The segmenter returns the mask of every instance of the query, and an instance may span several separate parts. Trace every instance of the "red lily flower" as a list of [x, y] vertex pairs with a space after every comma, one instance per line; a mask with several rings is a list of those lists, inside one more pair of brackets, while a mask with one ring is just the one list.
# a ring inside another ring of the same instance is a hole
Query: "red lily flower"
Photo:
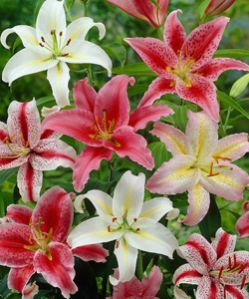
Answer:
[[243, 238], [249, 237], [249, 212], [248, 208], [249, 204], [249, 201], [245, 201], [247, 202], [244, 202], [243, 206], [242, 206], [244, 213], [237, 221], [236, 225], [236, 229], [242, 239]]
[[0, 170], [18, 167], [20, 166], [17, 177], [17, 182], [20, 193], [24, 201], [37, 201], [41, 190], [43, 177], [43, 171], [52, 170], [56, 169], [58, 166], [73, 167], [76, 156], [75, 150], [70, 146], [59, 140], [59, 136], [48, 130], [43, 130], [38, 110], [36, 106], [35, 99], [34, 101], [23, 103], [14, 101], [9, 105], [7, 124], [0, 122]]
[[208, 16], [214, 16], [220, 14], [225, 11], [229, 8], [234, 4], [235, 0], [210, 0], [210, 1], [206, 9], [205, 10], [205, 14]]
[[159, 77], [152, 82], [147, 93], [144, 97], [141, 104], [151, 105], [156, 98], [168, 93], [177, 93], [180, 98], [187, 100], [198, 105], [215, 121], [219, 122], [219, 107], [216, 94], [216, 88], [213, 81], [217, 80], [222, 72], [232, 69], [249, 71], [249, 65], [233, 59], [225, 58], [211, 59], [216, 50], [220, 42], [224, 30], [229, 20], [227, 17], [220, 17], [197, 28], [187, 37], [183, 27], [176, 15], [182, 11], [176, 10], [169, 14], [165, 24], [164, 41], [153, 38], [129, 38], [125, 40], [138, 54], [142, 59]]
[[168, 6], [168, 0], [154, 0], [156, 1], [146, 0], [106, 0], [109, 2], [120, 8], [120, 9], [124, 11], [128, 14], [136, 18], [143, 20], [147, 22], [154, 27], [159, 27], [163, 24], [164, 20]]
[[60, 288], [62, 295], [66, 298], [77, 291], [77, 287], [73, 281], [75, 275], [73, 255], [77, 256], [86, 261], [91, 260], [99, 262], [103, 262], [108, 254], [106, 250], [100, 245], [82, 246], [72, 250], [66, 242], [67, 237], [69, 233], [73, 219], [73, 211], [72, 196], [59, 187], [53, 187], [44, 194], [39, 200], [34, 210], [25, 206], [15, 205], [10, 205], [8, 208], [5, 223], [0, 225], [0, 265], [11, 267], [8, 278], [8, 288], [16, 290], [23, 294], [23, 298], [30, 299], [37, 293], [37, 286], [34, 284], [29, 286], [28, 281], [35, 272], [40, 273], [52, 286]]
[[236, 243], [236, 236], [228, 234], [220, 228], [217, 232], [215, 238], [211, 244], [203, 237], [198, 234], [193, 234], [185, 244], [179, 247], [179, 255], [189, 262], [179, 267], [174, 274], [173, 281], [177, 288], [180, 284], [185, 284], [198, 285], [196, 294], [195, 295], [197, 299], [222, 299], [226, 298], [247, 299], [249, 295], [247, 291], [244, 289], [245, 283], [249, 283], [249, 252], [245, 251], [234, 251]]
[[74, 88], [74, 94], [76, 109], [56, 112], [46, 118], [43, 128], [52, 130], [69, 136], [86, 144], [87, 146], [76, 160], [73, 177], [73, 183], [76, 191], [81, 191], [86, 183], [92, 170], [98, 169], [102, 160], [110, 160], [114, 151], [121, 158], [127, 156], [132, 160], [150, 170], [154, 167], [153, 159], [149, 150], [145, 139], [134, 131], [144, 128], [149, 121], [154, 121], [158, 119], [163, 115], [166, 116], [174, 112], [166, 106], [160, 105], [142, 105], [130, 115], [130, 107], [127, 92], [128, 84], [134, 84], [134, 79], [125, 75], [121, 75], [113, 78], [106, 84], [101, 89], [98, 94], [92, 87], [88, 85], [86, 79], [81, 81], [77, 82]]

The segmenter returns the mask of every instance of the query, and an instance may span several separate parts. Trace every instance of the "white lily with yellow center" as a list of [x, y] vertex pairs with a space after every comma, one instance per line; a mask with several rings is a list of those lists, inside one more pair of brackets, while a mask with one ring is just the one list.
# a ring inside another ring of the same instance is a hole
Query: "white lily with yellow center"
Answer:
[[239, 200], [243, 198], [243, 190], [249, 182], [249, 177], [247, 173], [234, 164], [232, 162], [244, 156], [249, 150], [248, 134], [244, 133], [230, 135], [218, 140], [218, 125], [203, 112], [195, 113], [188, 111], [188, 122], [185, 134], [176, 128], [170, 125], [162, 123], [156, 123], [151, 133], [160, 138], [167, 148], [172, 153], [173, 158], [163, 164], [148, 181], [147, 187], [152, 193], [167, 194], [175, 194], [188, 191], [188, 199], [189, 203], [188, 214], [184, 221], [185, 225], [195, 225], [201, 221], [208, 211], [210, 202], [210, 193], [223, 197], [228, 200]]
[[93, 190], [86, 193], [85, 195], [75, 202], [75, 206], [78, 211], [82, 211], [81, 208], [82, 199], [85, 198], [89, 199], [95, 207], [96, 211], [99, 216], [87, 220], [75, 227], [68, 237], [68, 243], [74, 248], [79, 246], [107, 242], [116, 240], [114, 252], [118, 261], [119, 273], [119, 279], [117, 280], [112, 276], [110, 280], [112, 284], [116, 284], [120, 281], [128, 281], [135, 275], [136, 263], [139, 250], [165, 255], [171, 258], [174, 251], [178, 245], [177, 241], [171, 232], [165, 226], [158, 222], [164, 215], [173, 209], [172, 203], [168, 198], [162, 197], [150, 200], [143, 203], [144, 195], [145, 175], [141, 173], [137, 176], [134, 175], [128, 170], [121, 178], [115, 189], [113, 199], [107, 194], [99, 190]]
[[100, 40], [105, 36], [105, 26], [101, 23], [95, 23], [91, 18], [85, 17], [80, 18], [74, 21], [67, 27], [66, 20], [66, 16], [63, 4], [64, 1], [50, 0], [45, 0], [39, 11], [36, 23], [36, 28], [24, 25], [19, 25], [4, 31], [1, 36], [1, 42], [5, 48], [9, 48], [6, 42], [8, 35], [15, 32], [20, 38], [25, 48], [18, 52], [9, 60], [4, 69], [2, 75], [2, 80], [10, 84], [17, 79], [25, 75], [36, 73], [41, 71], [48, 70], [47, 77], [50, 83], [56, 101], [59, 107], [63, 107], [69, 104], [69, 93], [68, 84], [70, 77], [68, 63], [80, 64], [83, 63], [100, 65], [106, 69], [111, 76], [112, 63], [109, 57], [102, 48], [84, 39], [91, 28], [95, 26], [98, 28]]

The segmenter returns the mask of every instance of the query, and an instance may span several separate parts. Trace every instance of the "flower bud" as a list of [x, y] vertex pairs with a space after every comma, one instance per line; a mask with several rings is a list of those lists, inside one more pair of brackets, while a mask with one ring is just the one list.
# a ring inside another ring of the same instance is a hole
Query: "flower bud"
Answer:
[[235, 1], [236, 0], [210, 0], [210, 1], [205, 11], [206, 16], [213, 16], [218, 15], [225, 11], [232, 6]]
[[244, 92], [247, 87], [249, 83], [249, 74], [246, 74], [235, 82], [232, 87], [230, 91], [230, 96], [234, 97], [238, 97], [239, 96]]

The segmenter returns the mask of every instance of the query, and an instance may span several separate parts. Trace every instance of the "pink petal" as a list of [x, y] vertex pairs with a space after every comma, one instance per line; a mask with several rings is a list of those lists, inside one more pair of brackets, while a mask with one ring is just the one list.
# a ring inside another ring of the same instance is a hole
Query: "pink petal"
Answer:
[[8, 109], [8, 116], [7, 125], [10, 138], [13, 143], [17, 143], [21, 146], [29, 145], [30, 148], [32, 148], [40, 141], [41, 127], [40, 118], [38, 110], [36, 106], [36, 101], [35, 100], [23, 103], [15, 101], [12, 101]]
[[173, 283], [177, 285], [184, 284], [190, 284], [197, 285], [199, 284], [202, 277], [202, 274], [201, 274], [188, 264], [185, 264], [181, 266], [175, 271], [173, 278]]
[[207, 23], [201, 25], [197, 28], [189, 35], [184, 44], [182, 48], [181, 54], [183, 59], [188, 60], [193, 60], [195, 63], [195, 69], [196, 69], [209, 62], [213, 55], [217, 49], [222, 38], [223, 33], [228, 22], [229, 22], [229, 18], [225, 17], [219, 17]]
[[229, 234], [226, 232], [221, 228], [219, 228], [216, 233], [215, 239], [212, 241], [212, 245], [217, 254], [217, 257], [218, 259], [224, 255], [228, 254], [233, 252], [235, 248], [237, 237], [236, 239], [236, 235], [233, 235]]
[[236, 229], [239, 234], [241, 238], [244, 238], [249, 236], [249, 211], [247, 211], [247, 207], [249, 203], [249, 201], [247, 201], [243, 204], [244, 210], [244, 215], [243, 215], [237, 220], [236, 225]]
[[224, 298], [224, 294], [222, 285], [217, 281], [208, 277], [209, 276], [204, 276], [201, 280], [198, 286], [196, 294], [196, 298], [199, 299], [223, 299]]
[[62, 141], [58, 139], [52, 138], [47, 139], [42, 139], [39, 143], [34, 149], [33, 153], [32, 153], [29, 161], [32, 165], [34, 169], [46, 171], [44, 170], [53, 170], [60, 166], [73, 168], [75, 163], [76, 155], [74, 148], [68, 145]]
[[93, 113], [94, 109], [95, 102], [97, 97], [97, 93], [94, 89], [93, 87], [88, 84], [88, 78], [85, 78], [85, 79], [78, 81], [74, 84], [73, 95], [76, 108], [81, 109], [83, 109]]
[[31, 283], [33, 284], [28, 284], [23, 291], [22, 296], [23, 294], [22, 299], [33, 299], [35, 295], [37, 295], [39, 291], [39, 287], [35, 284], [37, 283]]
[[[141, 282], [135, 277], [132, 278], [132, 279], [126, 282], [121, 282], [116, 286], [114, 286], [113, 291], [113, 297], [109, 298], [112, 299], [121, 299], [134, 298], [134, 296], [139, 299], [142, 298], [143, 294], [143, 286]], [[117, 277], [118, 277], [118, 271], [115, 271], [114, 276]]]
[[177, 57], [171, 48], [167, 47], [163, 42], [157, 39], [153, 38], [125, 38], [125, 40], [137, 53], [144, 62], [157, 74], [162, 75], [167, 74], [167, 67], [170, 66], [174, 67], [177, 63]]
[[244, 133], [239, 133], [241, 134], [235, 134], [227, 136], [218, 141], [218, 144], [213, 155], [215, 157], [219, 158], [219, 157], [227, 159], [231, 161], [234, 161], [239, 159], [245, 155], [249, 150], [248, 134]]
[[186, 154], [188, 153], [186, 152], [187, 146], [187, 141], [184, 133], [172, 126], [167, 124], [158, 122], [154, 126], [153, 130], [150, 131], [150, 133], [160, 138], [161, 142], [165, 144], [167, 150], [171, 152], [173, 156], [181, 154], [185, 155]]
[[31, 208], [24, 206], [12, 204], [7, 207], [7, 212], [6, 216], [15, 222], [28, 225], [30, 224], [30, 222], [33, 210]]
[[0, 144], [4, 144], [6, 140], [9, 136], [8, 135], [7, 125], [2, 122], [0, 122]]
[[168, 46], [172, 48], [177, 55], [178, 55], [183, 45], [186, 38], [186, 33], [184, 28], [178, 18], [178, 13], [182, 13], [182, 11], [180, 10], [175, 10], [169, 14], [166, 20], [165, 24], [164, 39]]
[[9, 273], [8, 278], [8, 288], [11, 289], [16, 290], [21, 293], [23, 293], [28, 282], [31, 277], [35, 272], [33, 265], [27, 265], [29, 266], [18, 268], [12, 268]]
[[174, 79], [169, 76], [169, 78], [161, 77], [158, 78], [153, 81], [150, 85], [147, 91], [139, 103], [138, 106], [139, 107], [149, 106], [153, 104], [155, 100], [159, 99], [162, 96], [166, 94], [171, 93], [169, 94], [175, 93], [175, 83]]
[[5, 144], [0, 144], [0, 170], [1, 170], [18, 167], [18, 166], [22, 165], [27, 162], [28, 159], [28, 155], [20, 156], [14, 153], [20, 151], [20, 147], [16, 144], [9, 144], [9, 146], [8, 146]]
[[58, 187], [53, 187], [44, 193], [38, 202], [33, 212], [32, 221], [33, 225], [40, 227], [41, 231], [48, 233], [52, 231], [52, 235], [51, 240], [59, 242], [65, 242], [70, 230], [73, 219], [73, 207], [71, 194], [66, 193], [62, 188]]
[[74, 170], [73, 175], [73, 184], [76, 191], [78, 192], [82, 191], [89, 178], [91, 171], [96, 170], [100, 167], [100, 164], [102, 160], [110, 160], [112, 156], [112, 152], [110, 150], [100, 147], [101, 148], [90, 147], [86, 147], [77, 158], [76, 161]]
[[140, 135], [136, 134], [132, 128], [128, 126], [123, 126], [114, 132], [113, 138], [114, 142], [109, 142], [111, 141], [106, 142], [106, 147], [116, 152], [118, 156], [122, 158], [127, 156], [133, 161], [141, 165], [150, 170], [154, 168], [154, 163], [152, 155], [150, 151], [147, 147], [147, 141]]
[[74, 259], [70, 249], [65, 245], [61, 243], [53, 242], [49, 244], [50, 255], [51, 253], [51, 260], [41, 251], [37, 251], [34, 260], [34, 267], [37, 272], [38, 273], [42, 274], [49, 284], [53, 286], [53, 287], [57, 287], [61, 290], [62, 294], [65, 298], [70, 298], [70, 294], [73, 294], [77, 292], [77, 287], [73, 281], [75, 276], [74, 265]]
[[197, 224], [204, 218], [207, 213], [209, 209], [210, 202], [210, 198], [209, 194], [200, 184], [196, 184], [193, 188], [189, 190], [188, 195], [188, 201], [189, 205], [188, 209], [187, 214], [183, 222], [186, 225], [193, 226]]
[[223, 72], [229, 70], [238, 70], [249, 71], [249, 66], [246, 64], [240, 61], [234, 59], [226, 58], [216, 58], [218, 59], [213, 59], [209, 62], [193, 72], [197, 74], [213, 81], [216, 81]]
[[229, 297], [227, 296], [229, 299], [248, 299], [249, 297], [249, 296], [248, 292], [244, 289], [240, 290], [242, 289], [240, 287], [236, 287], [229, 285], [225, 285], [224, 289], [224, 293], [225, 291], [226, 295], [229, 294]]
[[8, 223], [0, 225], [0, 263], [2, 266], [15, 267], [24, 267], [33, 263], [33, 258], [34, 254], [33, 251], [27, 249], [24, 247], [32, 245], [31, 240], [32, 242], [31, 236], [32, 238], [30, 227], [26, 225], [17, 223]]
[[195, 169], [191, 168], [194, 162], [194, 160], [189, 156], [179, 155], [169, 161], [164, 163], [152, 176], [148, 181], [146, 186], [149, 191], [153, 193], [166, 194], [175, 194], [184, 192], [192, 187], [196, 182], [198, 178], [198, 174]]
[[133, 127], [136, 131], [142, 129], [144, 129], [149, 122], [154, 122], [160, 120], [161, 117], [166, 117], [174, 113], [174, 111], [170, 108], [165, 105], [153, 105], [151, 106], [139, 107], [131, 114], [130, 119], [129, 126]]
[[72, 250], [73, 255], [78, 257], [82, 259], [84, 261], [85, 261], [106, 262], [106, 258], [109, 255], [107, 250], [100, 244], [95, 244], [97, 245], [88, 245], [77, 247]]
[[199, 234], [194, 233], [196, 234], [192, 234], [188, 240], [184, 245], [179, 247], [179, 251], [181, 256], [188, 261], [189, 264], [197, 271], [201, 274], [206, 275], [207, 275], [212, 268], [216, 261], [217, 257], [216, 253], [211, 245], [204, 237]]
[[218, 122], [219, 120], [219, 105], [217, 99], [216, 92], [216, 88], [214, 84], [209, 80], [208, 80], [203, 77], [195, 75], [191, 75], [191, 86], [187, 86], [182, 82], [178, 79], [176, 86], [176, 91], [180, 98], [184, 99], [193, 103], [197, 105], [202, 108], [213, 121]]
[[43, 178], [43, 174], [42, 171], [34, 169], [31, 164], [28, 162], [23, 165], [20, 168], [18, 172], [17, 179], [17, 184], [21, 195], [23, 200], [26, 201], [37, 201], [40, 197], [40, 193], [42, 185]]
[[143, 296], [147, 296], [150, 298], [151, 296], [151, 299], [154, 298], [159, 291], [162, 283], [163, 277], [162, 272], [161, 272], [159, 267], [155, 266], [154, 265], [148, 277], [143, 278], [142, 283], [144, 289], [143, 292]]

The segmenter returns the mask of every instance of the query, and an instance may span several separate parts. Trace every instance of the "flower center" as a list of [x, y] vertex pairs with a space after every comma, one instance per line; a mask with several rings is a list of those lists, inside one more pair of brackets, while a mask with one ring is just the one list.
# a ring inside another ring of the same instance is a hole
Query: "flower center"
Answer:
[[166, 70], [168, 72], [176, 76], [183, 82], [186, 87], [191, 87], [192, 85], [191, 80], [189, 76], [190, 71], [194, 63], [194, 60], [188, 60], [187, 62], [185, 61], [179, 60], [176, 67], [175, 68], [171, 67], [167, 67]]
[[[11, 142], [9, 138], [10, 137], [6, 137], [6, 140], [5, 138], [4, 142], [12, 154], [12, 158], [17, 159], [15, 158], [23, 157], [29, 154], [31, 150], [29, 146], [28, 141], [24, 141], [22, 136], [20, 136], [22, 141], [22, 144], [24, 144], [24, 146], [20, 146], [16, 143]], [[15, 140], [15, 138], [12, 138], [12, 140]]]
[[137, 222], [137, 218], [134, 218], [132, 224], [129, 224], [127, 219], [126, 216], [124, 216], [119, 218], [115, 217], [112, 218], [112, 225], [110, 225], [107, 227], [107, 231], [110, 232], [112, 232], [123, 231], [124, 233], [129, 231], [136, 232], [140, 231], [140, 229], [138, 228], [134, 228], [133, 225]]

